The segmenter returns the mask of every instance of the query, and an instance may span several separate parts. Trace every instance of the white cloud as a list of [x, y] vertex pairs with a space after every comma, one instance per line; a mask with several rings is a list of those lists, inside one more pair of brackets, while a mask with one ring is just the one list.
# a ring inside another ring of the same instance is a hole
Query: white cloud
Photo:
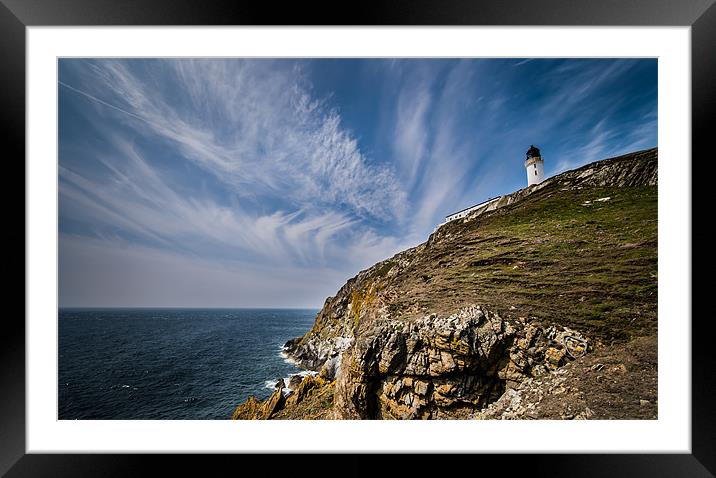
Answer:
[[[92, 63], [93, 77], [85, 80], [82, 92], [129, 113], [120, 116], [139, 133], [165, 139], [177, 147], [185, 157], [232, 187], [237, 194], [281, 194], [298, 205], [309, 201], [325, 205], [343, 204], [358, 215], [390, 220], [403, 211], [405, 198], [390, 167], [369, 161], [361, 151], [355, 138], [342, 127], [340, 115], [312, 97], [299, 70], [281, 68], [269, 60], [180, 60], [149, 62], [139, 74], [124, 61], [105, 60]], [[116, 115], [116, 109], [104, 109]]]
[[428, 121], [430, 109], [432, 105], [431, 85], [428, 78], [423, 78], [420, 83], [402, 88], [398, 96], [396, 108], [396, 116], [393, 149], [396, 159], [400, 163], [400, 168], [404, 173], [404, 181], [410, 188], [414, 185], [420, 168], [423, 163], [428, 146], [428, 141], [430, 137]]
[[462, 126], [465, 105], [474, 93], [474, 72], [468, 62], [460, 62], [447, 72], [443, 85], [433, 101], [434, 107], [431, 112], [431, 124], [430, 147], [426, 154], [426, 159], [418, 188], [421, 193], [413, 218], [415, 231], [423, 231], [431, 229], [437, 219], [453, 205], [462, 195], [465, 186], [463, 177], [478, 159], [470, 155], [474, 145], [472, 138], [477, 132], [466, 131]]
[[63, 165], [60, 169], [60, 191], [62, 207], [96, 226], [117, 227], [130, 232], [145, 240], [199, 253], [209, 248], [223, 248], [239, 256], [262, 257], [266, 260], [305, 262], [325, 260], [325, 245], [334, 236], [357, 221], [336, 211], [313, 209], [309, 211], [296, 210], [292, 212], [278, 211], [262, 215], [245, 210], [239, 202], [230, 207], [219, 204], [206, 197], [186, 197], [178, 194], [126, 139], [107, 133], [119, 154], [108, 159], [99, 152], [94, 155], [107, 168], [102, 177], [87, 178]]

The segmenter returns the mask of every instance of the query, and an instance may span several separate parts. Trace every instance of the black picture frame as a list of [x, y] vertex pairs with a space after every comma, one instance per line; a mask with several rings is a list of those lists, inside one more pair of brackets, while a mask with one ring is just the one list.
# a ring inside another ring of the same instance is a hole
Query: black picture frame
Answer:
[[[708, 120], [716, 117], [716, 90], [713, 85], [716, 73], [716, 7], [713, 0], [637, 0], [607, 1], [571, 0], [451, 1], [401, 0], [344, 4], [317, 2], [276, 5], [265, 2], [173, 0], [0, 0], [0, 111], [2, 134], [8, 154], [4, 163], [15, 167], [12, 183], [24, 186], [25, 170], [24, 166], [25, 150], [25, 30], [27, 26], [56, 25], [484, 25], [572, 25], [690, 26], [692, 46], [692, 157], [705, 156], [710, 137]], [[495, 462], [507, 474], [527, 473], [555, 476], [713, 476], [716, 471], [716, 412], [716, 382], [711, 368], [714, 358], [709, 316], [692, 315], [678, 320], [692, 320], [692, 454], [659, 455], [655, 454], [520, 455], [512, 457], [489, 455], [469, 459], [473, 466], [485, 467]], [[0, 346], [0, 472], [9, 476], [121, 476], [148, 473], [147, 461], [160, 466], [167, 475], [173, 469], [213, 474], [225, 465], [236, 467], [236, 456], [98, 455], [25, 454], [25, 336], [24, 313], [7, 314], [3, 319]], [[353, 457], [332, 457], [341, 461], [341, 474], [366, 475], [374, 471], [370, 461]], [[707, 186], [697, 188], [698, 179], [707, 180], [706, 175], [693, 174], [694, 160], [684, 157], [685, 164], [690, 161], [692, 170], [692, 204], [704, 203]], [[401, 460], [382, 466], [383, 473], [393, 467], [407, 475], [419, 460]], [[20, 254], [6, 252], [5, 265], [19, 271]], [[20, 192], [4, 187], [5, 204], [17, 204]], [[6, 214], [22, 215], [24, 232], [25, 210], [16, 206], [7, 206]], [[19, 233], [7, 235], [19, 242]], [[9, 282], [19, 284], [17, 275]], [[267, 466], [279, 466], [272, 459]], [[23, 251], [27, 239], [23, 231]], [[695, 289], [701, 285], [692, 280]]]

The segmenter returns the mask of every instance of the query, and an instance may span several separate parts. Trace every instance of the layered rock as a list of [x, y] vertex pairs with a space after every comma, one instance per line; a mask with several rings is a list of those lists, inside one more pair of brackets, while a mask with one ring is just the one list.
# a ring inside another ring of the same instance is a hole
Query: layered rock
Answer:
[[[441, 317], [433, 315], [409, 322], [392, 320], [376, 321], [369, 330], [364, 331], [343, 358], [343, 366], [336, 383], [334, 412], [337, 418], [354, 419], [397, 418], [402, 419], [454, 417], [479, 410], [500, 397], [507, 388], [517, 386], [526, 378], [543, 374], [586, 352], [589, 341], [572, 330], [503, 319], [497, 314], [479, 306], [470, 306], [451, 316]], [[583, 345], [578, 352], [569, 343], [569, 339]]]
[[320, 388], [326, 384], [326, 381], [319, 377], [309, 375], [303, 378], [303, 379], [293, 392], [287, 397], [286, 406], [293, 406], [299, 404], [307, 398], [314, 391]]
[[275, 414], [283, 408], [286, 402], [283, 392], [283, 387], [277, 387], [275, 391], [263, 402], [259, 401], [256, 397], [252, 396], [245, 402], [236, 408], [232, 416], [232, 420], [255, 420], [257, 419], [264, 420], [272, 418]]
[[321, 378], [308, 375], [300, 381], [295, 390], [285, 393], [284, 381], [280, 380], [277, 384], [275, 391], [263, 402], [252, 396], [245, 402], [239, 405], [235, 410], [232, 416], [232, 420], [265, 420], [273, 418], [286, 407], [293, 407], [300, 404], [309, 397], [317, 390], [325, 386], [327, 382]]

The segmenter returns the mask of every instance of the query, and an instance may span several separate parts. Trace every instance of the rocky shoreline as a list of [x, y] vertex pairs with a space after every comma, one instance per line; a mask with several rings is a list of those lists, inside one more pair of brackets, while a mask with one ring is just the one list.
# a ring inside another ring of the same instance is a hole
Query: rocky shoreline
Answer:
[[[260, 402], [253, 398], [236, 408], [233, 419], [266, 419], [274, 417], [280, 410], [300, 404], [313, 392], [331, 384], [335, 385], [334, 409], [331, 419], [375, 419], [456, 418], [477, 412], [502, 396], [506, 389], [518, 387], [526, 378], [543, 376], [588, 353], [591, 341], [577, 332], [566, 328], [546, 327], [533, 320], [506, 320], [481, 306], [470, 306], [449, 317], [427, 316], [414, 322], [379, 321], [368, 331], [360, 336], [359, 340], [339, 362], [326, 359], [316, 375], [294, 376], [289, 391], [283, 379], [279, 380], [275, 391], [266, 401]], [[288, 342], [287, 349], [294, 347], [295, 342]]]

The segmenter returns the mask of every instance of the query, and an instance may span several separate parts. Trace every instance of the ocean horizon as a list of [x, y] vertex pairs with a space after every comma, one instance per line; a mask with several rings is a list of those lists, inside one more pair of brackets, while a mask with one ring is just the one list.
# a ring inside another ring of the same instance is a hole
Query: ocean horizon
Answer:
[[305, 372], [281, 355], [282, 346], [288, 339], [303, 335], [312, 325], [319, 309], [287, 308], [103, 307], [60, 307], [58, 313], [58, 419], [230, 419], [234, 408], [252, 395], [265, 400], [278, 379]]

